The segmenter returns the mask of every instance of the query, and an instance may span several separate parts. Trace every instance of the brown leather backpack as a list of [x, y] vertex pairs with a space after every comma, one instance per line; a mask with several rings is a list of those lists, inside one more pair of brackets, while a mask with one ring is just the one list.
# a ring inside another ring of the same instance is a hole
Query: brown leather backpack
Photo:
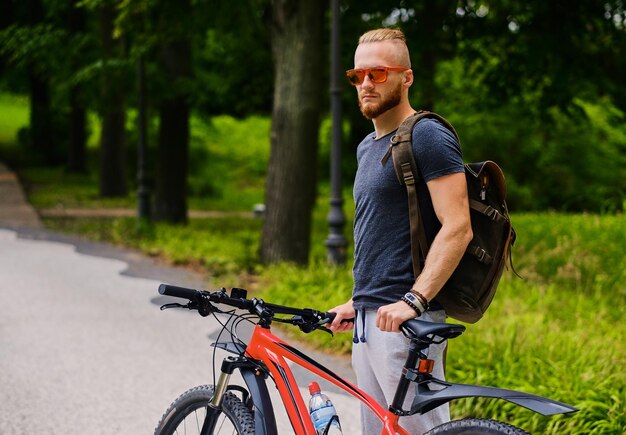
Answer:
[[[436, 298], [449, 316], [463, 322], [474, 323], [481, 318], [489, 306], [494, 296], [506, 262], [510, 260], [510, 250], [515, 240], [516, 235], [511, 223], [505, 199], [507, 191], [504, 175], [499, 166], [493, 161], [465, 164], [473, 238], [459, 264]], [[391, 155], [399, 182], [406, 186], [408, 195], [412, 257], [414, 273], [416, 277], [421, 273], [419, 254], [426, 258], [429, 248], [420, 213], [416, 187], [416, 183], [420, 176], [412, 151], [412, 132], [415, 124], [425, 118], [433, 118], [439, 121], [453, 133], [458, 140], [458, 135], [450, 123], [435, 112], [420, 111], [405, 120], [391, 139], [390, 149], [381, 162], [383, 166]]]

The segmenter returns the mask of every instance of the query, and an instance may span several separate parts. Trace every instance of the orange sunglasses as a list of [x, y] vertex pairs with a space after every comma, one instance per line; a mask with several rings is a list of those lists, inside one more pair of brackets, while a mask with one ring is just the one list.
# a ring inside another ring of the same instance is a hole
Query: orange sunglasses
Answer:
[[396, 71], [400, 72], [408, 70], [409, 68], [398, 66], [382, 66], [363, 69], [352, 69], [346, 71], [346, 75], [351, 85], [356, 86], [362, 84], [366, 75], [367, 75], [372, 82], [377, 84], [384, 83], [387, 79], [388, 75], [388, 71]]

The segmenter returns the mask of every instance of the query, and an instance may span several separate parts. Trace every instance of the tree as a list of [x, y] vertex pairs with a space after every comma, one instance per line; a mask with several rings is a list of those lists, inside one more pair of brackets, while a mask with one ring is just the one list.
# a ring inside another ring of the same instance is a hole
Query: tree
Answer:
[[125, 196], [128, 192], [126, 177], [126, 133], [125, 129], [126, 119], [125, 90], [124, 81], [120, 75], [121, 70], [122, 46], [120, 39], [114, 36], [114, 22], [116, 15], [113, 3], [106, 3], [99, 9], [99, 16], [102, 48], [105, 65], [102, 74], [101, 82], [102, 114], [102, 123], [100, 147], [100, 196], [107, 197]]
[[[69, 138], [67, 160], [67, 170], [70, 172], [82, 173], [87, 171], [86, 160], [87, 122], [85, 94], [83, 90], [83, 85], [79, 83], [73, 83], [70, 88], [69, 93], [70, 112], [69, 117]], [[84, 33], [86, 26], [86, 14], [85, 9], [77, 5], [78, 0], [73, 0], [67, 13], [67, 25], [69, 36], [69, 43], [73, 46], [76, 40]], [[75, 71], [79, 68], [80, 61], [77, 53], [72, 53], [70, 61], [72, 64], [72, 70]]]
[[324, 82], [319, 76], [320, 65], [326, 65], [321, 56], [323, 51], [322, 34], [324, 23], [325, 2], [302, 0], [274, 0], [271, 4], [271, 41], [275, 69], [274, 88], [274, 105], [272, 113], [271, 148], [266, 189], [266, 211], [261, 244], [261, 260], [266, 263], [282, 261], [292, 261], [304, 265], [308, 260], [310, 243], [311, 215], [316, 193], [316, 167], [321, 99]]
[[602, 211], [622, 209], [626, 195], [623, 157], [625, 148], [623, 119], [626, 108], [626, 12], [622, 0], [582, 0], [577, 2], [529, 0], [525, 2], [484, 0], [466, 3], [457, 10], [459, 49], [455, 69], [464, 73], [466, 83], [449, 94], [459, 91], [468, 107], [457, 124], [461, 131], [468, 125], [467, 139], [473, 134], [475, 140], [466, 148], [476, 159], [495, 158], [504, 166], [510, 190], [509, 205], [519, 209], [552, 209], [574, 211]]
[[192, 74], [192, 47], [187, 27], [192, 11], [191, 1], [187, 0], [162, 1], [159, 8], [158, 28], [163, 32], [158, 51], [158, 61], [167, 85], [159, 102], [159, 113], [160, 119], [156, 169], [155, 192], [155, 219], [168, 221], [172, 223], [185, 223], [187, 219], [187, 184], [189, 145], [189, 122], [190, 112], [189, 93]]

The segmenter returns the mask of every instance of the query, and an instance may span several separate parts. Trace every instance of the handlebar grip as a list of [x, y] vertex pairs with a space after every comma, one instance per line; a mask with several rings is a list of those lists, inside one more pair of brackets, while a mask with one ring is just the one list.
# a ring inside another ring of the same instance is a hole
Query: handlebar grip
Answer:
[[[322, 316], [328, 319], [328, 323], [332, 323], [332, 322], [335, 318], [337, 314], [336, 312], [324, 312]], [[354, 322], [355, 319], [354, 318], [350, 318], [348, 319], [344, 319], [340, 322], [343, 323]]]
[[332, 312], [323, 312], [322, 314], [321, 312], [321, 317], [326, 320], [327, 320], [327, 323], [332, 323], [337, 314], [338, 313]]
[[194, 289], [187, 288], [165, 284], [160, 284], [158, 290], [160, 294], [165, 295], [196, 301], [200, 292]]

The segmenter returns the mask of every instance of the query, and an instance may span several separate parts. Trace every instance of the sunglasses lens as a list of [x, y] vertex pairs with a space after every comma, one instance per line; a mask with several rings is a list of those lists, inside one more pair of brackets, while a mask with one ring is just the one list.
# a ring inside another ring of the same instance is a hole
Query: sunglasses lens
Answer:
[[351, 70], [347, 71], [347, 77], [349, 81], [352, 85], [358, 85], [362, 83], [365, 75], [365, 72], [362, 70]]
[[382, 83], [386, 81], [387, 77], [387, 69], [385, 68], [374, 68], [369, 70], [369, 74], [368, 75], [371, 81], [375, 83]]

